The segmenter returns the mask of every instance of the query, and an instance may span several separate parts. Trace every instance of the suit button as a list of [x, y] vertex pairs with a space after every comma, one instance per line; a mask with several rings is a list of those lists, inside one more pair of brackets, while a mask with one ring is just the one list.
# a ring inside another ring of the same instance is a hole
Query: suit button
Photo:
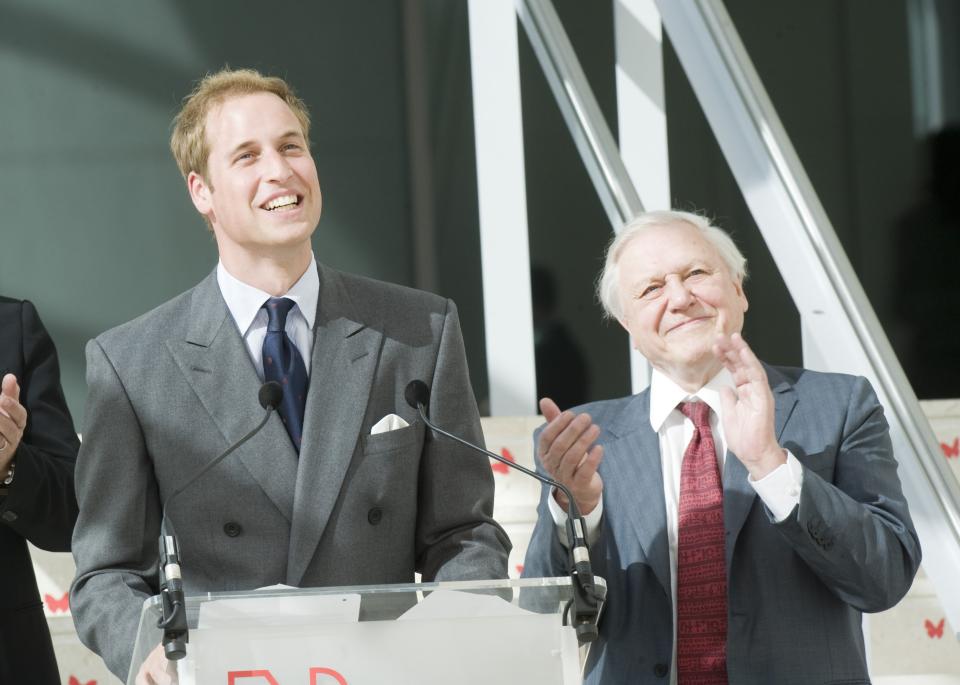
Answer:
[[372, 525], [377, 525], [381, 522], [383, 514], [381, 509], [378, 507], [372, 507], [368, 512], [368, 522]]
[[2, 519], [7, 522], [13, 522], [18, 519], [18, 515], [11, 511], [7, 511], [2, 514]]
[[231, 537], [235, 537], [239, 536], [242, 532], [242, 527], [240, 524], [231, 521], [226, 523], [223, 527], [224, 532], [227, 536]]
[[654, 675], [660, 679], [668, 675], [669, 669], [667, 665], [662, 663], [659, 663], [654, 666]]

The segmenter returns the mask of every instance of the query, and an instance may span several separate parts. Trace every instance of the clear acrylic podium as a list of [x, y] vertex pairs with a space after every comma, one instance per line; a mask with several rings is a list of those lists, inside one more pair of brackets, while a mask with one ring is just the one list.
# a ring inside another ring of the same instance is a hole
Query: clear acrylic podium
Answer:
[[[569, 577], [513, 580], [452, 582], [308, 589], [273, 589], [239, 593], [214, 593], [186, 598], [190, 633], [186, 659], [179, 662], [181, 685], [404, 685], [476, 684], [571, 685], [581, 682], [581, 664], [587, 653], [579, 648], [573, 628], [563, 625], [563, 612], [573, 593]], [[161, 640], [159, 597], [144, 602], [128, 684], [133, 685], [140, 664]]]

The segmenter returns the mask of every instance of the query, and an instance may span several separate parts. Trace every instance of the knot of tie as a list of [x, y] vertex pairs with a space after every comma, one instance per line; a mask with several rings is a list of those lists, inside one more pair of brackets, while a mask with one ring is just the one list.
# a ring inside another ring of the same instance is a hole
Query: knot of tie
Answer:
[[695, 402], [681, 402], [678, 406], [679, 410], [688, 418], [693, 422], [694, 426], [698, 429], [709, 428], [709, 423], [710, 407], [706, 402], [699, 401]]
[[262, 307], [268, 313], [268, 326], [267, 328], [269, 332], [283, 332], [285, 329], [285, 324], [287, 316], [296, 302], [288, 298], [271, 298], [266, 301]]

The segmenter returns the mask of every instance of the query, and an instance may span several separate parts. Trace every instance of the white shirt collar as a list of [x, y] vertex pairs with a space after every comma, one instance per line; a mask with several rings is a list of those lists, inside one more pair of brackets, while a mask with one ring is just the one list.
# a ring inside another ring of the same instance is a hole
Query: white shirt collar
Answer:
[[730, 372], [723, 368], [705, 385], [695, 393], [689, 393], [678, 385], [665, 374], [654, 368], [651, 375], [650, 392], [650, 421], [652, 429], [658, 433], [672, 411], [676, 409], [680, 402], [696, 399], [706, 402], [719, 418], [721, 415], [720, 389], [724, 387], [735, 388], [735, 384]]
[[[228, 272], [222, 262], [218, 262], [217, 269], [218, 284], [228, 308], [242, 335], [246, 335], [263, 305], [272, 295], [243, 282]], [[283, 296], [294, 301], [305, 319], [309, 329], [313, 330], [319, 295], [319, 280], [318, 269], [315, 259], [311, 254], [311, 261], [305, 272]]]

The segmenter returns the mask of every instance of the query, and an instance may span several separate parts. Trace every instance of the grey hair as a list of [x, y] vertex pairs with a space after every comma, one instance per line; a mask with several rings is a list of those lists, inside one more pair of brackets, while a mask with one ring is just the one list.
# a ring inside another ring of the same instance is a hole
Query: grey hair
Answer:
[[705, 239], [715, 247], [732, 275], [741, 282], [747, 277], [746, 259], [728, 234], [723, 230], [711, 224], [707, 218], [693, 213], [675, 210], [646, 212], [632, 219], [612, 240], [607, 248], [604, 267], [597, 283], [597, 297], [608, 317], [616, 319], [622, 319], [622, 309], [619, 290], [619, 260], [626, 246], [642, 232], [651, 228], [686, 223], [701, 231]]

